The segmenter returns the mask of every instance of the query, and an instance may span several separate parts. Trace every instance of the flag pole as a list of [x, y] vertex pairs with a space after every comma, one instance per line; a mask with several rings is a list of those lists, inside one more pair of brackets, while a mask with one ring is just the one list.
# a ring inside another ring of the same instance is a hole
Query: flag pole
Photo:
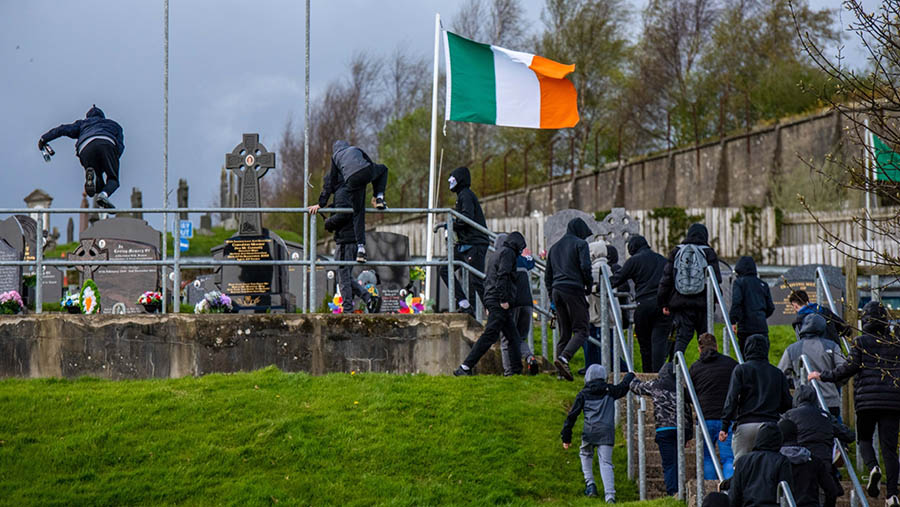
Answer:
[[[440, 42], [440, 15], [436, 12], [435, 19], [433, 77], [430, 153], [428, 200], [428, 208], [426, 236], [426, 261], [431, 261], [433, 257], [434, 239], [434, 216], [431, 211], [435, 206], [435, 197], [434, 193], [435, 185], [437, 131], [438, 119], [437, 115], [438, 101], [439, 56]], [[426, 270], [425, 287], [425, 299], [431, 298], [431, 289], [434, 272], [434, 267], [428, 266]]]

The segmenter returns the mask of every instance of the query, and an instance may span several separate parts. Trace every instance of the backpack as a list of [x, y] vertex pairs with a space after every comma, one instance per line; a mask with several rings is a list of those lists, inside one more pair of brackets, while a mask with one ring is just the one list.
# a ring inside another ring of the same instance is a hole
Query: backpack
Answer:
[[683, 244], [678, 246], [678, 250], [674, 258], [675, 280], [675, 288], [677, 292], [683, 295], [695, 295], [701, 293], [705, 288], [706, 274], [705, 272], [708, 265], [704, 249], [709, 247], [693, 244]]

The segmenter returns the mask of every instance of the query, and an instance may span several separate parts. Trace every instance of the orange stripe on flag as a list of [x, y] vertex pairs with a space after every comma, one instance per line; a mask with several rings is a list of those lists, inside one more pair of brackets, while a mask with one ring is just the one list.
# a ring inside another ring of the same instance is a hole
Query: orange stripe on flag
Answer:
[[563, 78], [570, 73], [574, 72], [575, 68], [574, 64], [568, 65], [562, 64], [538, 55], [534, 55], [531, 64], [529, 68], [535, 72], [539, 76], [545, 76], [550, 78], [559, 79]]
[[541, 103], [540, 118], [540, 129], [555, 129], [573, 127], [578, 123], [579, 119], [577, 108], [577, 95], [574, 85], [567, 79], [554, 79], [537, 74], [540, 86]]

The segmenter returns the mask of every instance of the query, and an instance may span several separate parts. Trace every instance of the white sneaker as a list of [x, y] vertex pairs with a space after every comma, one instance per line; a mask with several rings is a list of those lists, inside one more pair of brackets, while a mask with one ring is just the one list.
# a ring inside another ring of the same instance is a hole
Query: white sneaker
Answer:
[[896, 495], [889, 497], [885, 502], [886, 507], [900, 507], [900, 498]]

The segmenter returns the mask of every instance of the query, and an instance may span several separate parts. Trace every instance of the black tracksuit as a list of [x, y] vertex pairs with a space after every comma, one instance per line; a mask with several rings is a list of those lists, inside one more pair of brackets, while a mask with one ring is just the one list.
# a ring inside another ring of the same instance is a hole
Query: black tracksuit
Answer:
[[819, 488], [825, 493], [825, 507], [834, 507], [837, 497], [844, 493], [840, 485], [833, 475], [830, 457], [824, 461], [811, 452], [809, 448], [798, 442], [798, 429], [796, 424], [791, 420], [784, 418], [777, 424], [782, 434], [783, 444], [780, 451], [791, 463], [793, 480], [792, 491], [797, 507], [817, 507], [821, 505], [819, 501]]
[[[102, 110], [94, 106], [87, 112], [85, 119], [76, 121], [70, 124], [63, 124], [48, 131], [41, 136], [42, 141], [46, 143], [63, 136], [77, 139], [76, 144], [76, 153], [82, 166], [86, 169], [93, 168], [97, 178], [95, 186], [97, 192], [105, 192], [108, 196], [112, 195], [119, 186], [119, 159], [124, 151], [124, 139], [122, 127], [116, 122], [106, 118]], [[92, 193], [88, 197], [92, 197], [96, 194]]]
[[765, 424], [760, 428], [752, 451], [740, 457], [735, 464], [735, 472], [728, 492], [732, 507], [770, 506], [775, 507], [779, 505], [777, 499], [777, 485], [782, 481], [786, 481], [793, 491], [793, 479], [790, 461], [780, 451], [782, 444], [782, 437], [777, 425], [771, 422]]
[[560, 332], [559, 342], [557, 346], [557, 356], [567, 361], [576, 353], [589, 334], [589, 313], [586, 297], [593, 282], [588, 243], [584, 240], [591, 235], [590, 229], [582, 219], [576, 218], [568, 222], [566, 234], [550, 248], [547, 259], [544, 281], [557, 312]]
[[731, 376], [722, 416], [722, 431], [728, 432], [732, 422], [736, 425], [747, 423], [777, 422], [781, 414], [792, 408], [792, 400], [787, 378], [782, 371], [768, 362], [769, 339], [761, 335], [754, 335], [748, 338], [744, 363], [735, 367]]
[[[473, 368], [484, 354], [500, 337], [502, 332], [509, 341], [509, 356], [512, 373], [517, 374], [522, 372], [520, 348], [520, 338], [511, 312], [516, 299], [516, 283], [517, 259], [526, 245], [524, 238], [519, 232], [512, 232], [508, 236], [499, 252], [492, 256], [492, 262], [486, 273], [484, 303], [488, 313], [488, 320], [483, 333], [477, 341], [463, 363], [467, 368]], [[500, 306], [504, 303], [509, 305], [506, 310]]]
[[863, 334], [854, 340], [847, 363], [832, 371], [821, 371], [821, 381], [839, 383], [854, 376], [854, 399], [857, 418], [857, 438], [860, 450], [867, 468], [871, 469], [878, 464], [872, 438], [877, 425], [879, 441], [885, 466], [886, 491], [888, 497], [898, 494], [898, 431], [900, 427], [900, 345], [887, 326], [888, 317], [883, 307], [877, 301], [870, 301], [863, 309], [862, 322]]
[[[354, 261], [357, 253], [357, 246], [352, 213], [335, 213], [326, 219], [324, 225], [326, 230], [334, 233], [335, 249], [335, 259], [343, 261]], [[352, 313], [354, 297], [361, 297], [367, 304], [371, 296], [352, 275], [352, 266], [346, 265], [337, 268], [338, 283], [343, 301], [342, 305], [344, 313]], [[334, 195], [333, 208], [349, 208], [351, 199], [349, 189], [345, 185], [338, 188]]]
[[[457, 236], [454, 253], [454, 259], [461, 260], [484, 273], [485, 265], [485, 259], [490, 242], [487, 234], [474, 228], [470, 225], [459, 220], [454, 220], [454, 231]], [[470, 187], [471, 183], [471, 176], [467, 167], [458, 167], [451, 172], [451, 176], [456, 180], [456, 184], [450, 189], [457, 194], [455, 210], [461, 214], [480, 225], [486, 227], [486, 220], [481, 206], [477, 197]], [[474, 275], [469, 276], [469, 286], [467, 292], [461, 285], [454, 274], [456, 304], [465, 299], [474, 307], [476, 300], [476, 295], [481, 298], [483, 303], [485, 299], [484, 288], [484, 282], [478, 277]], [[444, 283], [448, 284], [448, 270], [446, 266], [441, 266], [439, 272]]]
[[658, 372], [666, 360], [669, 347], [668, 337], [671, 329], [671, 318], [662, 313], [657, 303], [657, 294], [664, 267], [666, 263], [666, 258], [652, 250], [643, 236], [637, 235], [628, 240], [627, 248], [630, 256], [626, 261], [619, 272], [612, 275], [611, 282], [614, 288], [625, 287], [630, 279], [634, 284], [636, 308], [634, 312], [634, 333], [638, 340], [643, 368], [643, 372]]
[[691, 365], [689, 373], [695, 388], [704, 417], [708, 420], [721, 420], [726, 397], [728, 392], [728, 384], [724, 379], [730, 379], [733, 371], [739, 364], [731, 357], [721, 354], [715, 350], [708, 350], [701, 354], [698, 360]]
[[752, 257], [742, 256], [735, 266], [735, 273], [738, 275], [732, 286], [732, 303], [729, 313], [729, 317], [732, 323], [737, 325], [737, 337], [743, 354], [745, 341], [750, 335], [757, 334], [768, 336], [768, 328], [767, 319], [774, 311], [774, 306], [769, 285], [758, 278], [756, 265]]
[[[707, 332], [706, 288], [697, 294], [690, 295], [680, 294], [675, 288], [675, 281], [677, 274], [674, 263], [678, 248], [672, 250], [663, 269], [663, 274], [660, 281], [657, 299], [660, 308], [669, 308], [676, 331], [675, 351], [684, 352], [696, 331], [697, 335]], [[703, 224], [695, 223], [689, 227], [685, 238], [682, 244], [690, 244], [703, 246], [707, 264], [712, 266], [718, 282], [722, 281], [717, 254], [708, 244], [708, 231]]]

